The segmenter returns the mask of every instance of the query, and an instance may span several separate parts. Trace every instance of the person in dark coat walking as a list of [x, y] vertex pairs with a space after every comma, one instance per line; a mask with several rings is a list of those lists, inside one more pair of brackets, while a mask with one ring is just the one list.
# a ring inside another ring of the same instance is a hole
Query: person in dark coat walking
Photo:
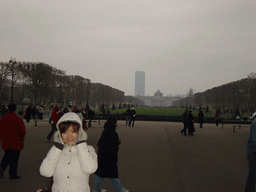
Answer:
[[192, 116], [192, 111], [191, 110], [187, 111], [189, 112], [188, 115], [188, 135], [194, 135], [193, 132], [195, 132], [194, 123], [193, 114]]
[[132, 127], [134, 127], [135, 119], [136, 112], [134, 108], [132, 108], [131, 112], [131, 116], [132, 114], [129, 124], [129, 128], [131, 125], [132, 123]]
[[130, 190], [126, 190], [118, 179], [118, 168], [117, 164], [118, 160], [118, 154], [120, 142], [117, 132], [115, 131], [117, 126], [117, 121], [116, 117], [109, 117], [104, 125], [104, 130], [98, 142], [97, 146], [99, 147], [98, 150], [98, 168], [96, 172], [95, 171], [96, 177], [94, 183], [94, 192], [102, 192], [101, 185], [104, 178], [110, 178], [113, 185], [114, 185], [115, 189], [116, 192], [127, 192]]
[[215, 122], [217, 127], [219, 123], [220, 121], [220, 115], [217, 109], [215, 115]]
[[130, 107], [129, 106], [125, 113], [126, 115], [126, 125], [127, 127], [127, 123], [128, 125], [131, 119], [132, 115], [132, 113]]
[[26, 121], [29, 122], [30, 122], [32, 111], [32, 107], [29, 105], [26, 110]]
[[188, 126], [188, 109], [186, 109], [182, 116], [182, 121], [184, 125], [184, 127], [180, 132], [183, 134], [184, 131], [184, 135], [188, 135], [186, 134], [186, 130]]
[[200, 128], [203, 128], [204, 116], [204, 114], [202, 110], [200, 110], [198, 114], [198, 121], [200, 125]]
[[1, 109], [0, 112], [1, 113], [0, 116], [1, 117], [5, 115], [6, 115], [6, 109], [5, 105], [2, 105], [0, 109]]
[[31, 113], [32, 115], [32, 117], [35, 121], [36, 118], [36, 114], [37, 116], [38, 111], [35, 105], [32, 109]]

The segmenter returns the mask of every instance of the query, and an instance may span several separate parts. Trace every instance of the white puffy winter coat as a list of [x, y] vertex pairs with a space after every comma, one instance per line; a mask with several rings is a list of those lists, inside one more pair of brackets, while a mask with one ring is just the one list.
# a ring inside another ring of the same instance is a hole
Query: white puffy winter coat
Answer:
[[[69, 146], [65, 145], [63, 151], [54, 146], [51, 148], [46, 157], [43, 161], [40, 167], [40, 173], [42, 176], [49, 177], [53, 176], [53, 181], [52, 192], [90, 192], [89, 181], [89, 176], [97, 170], [97, 156], [93, 147], [89, 146], [84, 142], [77, 145]], [[62, 116], [62, 117], [57, 124], [57, 128], [60, 123], [66, 121], [71, 120], [79, 123], [80, 125], [79, 133], [78, 137], [85, 137], [86, 133], [82, 129], [82, 124], [80, 119], [74, 112], [69, 112]], [[64, 144], [62, 140], [58, 131], [55, 134], [55, 141], [58, 140]]]

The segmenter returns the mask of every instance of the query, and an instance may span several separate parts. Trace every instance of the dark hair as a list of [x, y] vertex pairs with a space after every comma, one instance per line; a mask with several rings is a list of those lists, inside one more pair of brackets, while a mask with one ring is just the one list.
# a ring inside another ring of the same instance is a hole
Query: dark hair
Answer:
[[68, 108], [64, 108], [63, 112], [69, 112]]
[[106, 120], [108, 121], [104, 124], [104, 128], [111, 127], [115, 126], [116, 127], [117, 122], [117, 118], [115, 117], [110, 117]]
[[80, 125], [79, 124], [75, 122], [67, 121], [68, 122], [63, 122], [59, 124], [59, 130], [61, 134], [63, 133], [68, 129], [69, 129], [70, 126], [73, 126], [77, 132], [78, 132]]
[[16, 104], [14, 103], [10, 103], [8, 106], [8, 110], [14, 112], [16, 109]]

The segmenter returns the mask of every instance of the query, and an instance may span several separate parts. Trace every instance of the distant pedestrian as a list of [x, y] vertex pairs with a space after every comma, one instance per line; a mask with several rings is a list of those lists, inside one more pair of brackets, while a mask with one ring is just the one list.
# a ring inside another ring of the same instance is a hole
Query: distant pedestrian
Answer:
[[182, 116], [182, 120], [184, 127], [180, 132], [183, 134], [183, 132], [185, 136], [186, 134], [187, 136], [186, 131], [188, 127], [188, 109], [186, 109]]
[[44, 109], [43, 105], [41, 105], [38, 110], [39, 119], [42, 120], [43, 120]]
[[91, 127], [91, 123], [94, 117], [94, 113], [90, 108], [88, 112], [88, 116], [89, 122], [88, 123], [88, 127]]
[[202, 110], [200, 110], [198, 114], [198, 121], [200, 125], [200, 128], [203, 128], [204, 118], [204, 114]]
[[32, 112], [32, 108], [29, 104], [29, 106], [27, 106], [26, 111], [26, 116], [25, 114], [26, 120], [26, 122], [30, 122]]
[[24, 139], [26, 134], [26, 130], [25, 125], [22, 119], [15, 113], [16, 109], [16, 104], [12, 103], [8, 105], [8, 109], [9, 111], [7, 115], [3, 116], [0, 120], [0, 137], [2, 148], [5, 152], [5, 154], [3, 158], [2, 159], [0, 167], [0, 178], [3, 179], [4, 177], [4, 172], [6, 169], [9, 164], [9, 171], [10, 179], [20, 179], [21, 177], [17, 175], [18, 163], [20, 155], [20, 151], [23, 149], [24, 145]]
[[134, 127], [135, 118], [136, 114], [136, 112], [134, 108], [132, 108], [131, 113], [131, 118], [129, 124], [130, 127], [132, 123], [132, 127]]
[[121, 142], [119, 139], [117, 132], [115, 131], [117, 126], [117, 119], [114, 117], [109, 117], [104, 125], [104, 130], [98, 142], [97, 146], [99, 147], [98, 150], [98, 168], [96, 172], [95, 171], [96, 177], [94, 183], [94, 192], [102, 192], [101, 185], [104, 178], [110, 178], [113, 185], [114, 185], [115, 189], [116, 192], [128, 192], [121, 183], [118, 179], [118, 165], [117, 167], [118, 156], [119, 146]]
[[33, 106], [32, 111], [32, 118], [35, 120], [37, 117], [36, 118], [37, 114], [38, 110], [37, 110], [36, 106]]
[[194, 135], [193, 132], [195, 132], [194, 123], [193, 114], [192, 116], [192, 112], [190, 109], [188, 112], [188, 135]]
[[61, 117], [66, 113], [70, 112], [69, 111], [68, 108], [65, 107], [61, 113]]
[[256, 175], [256, 117], [256, 112], [251, 116], [252, 121], [250, 129], [249, 137], [248, 139], [246, 148], [247, 152], [247, 158], [249, 165], [249, 169], [246, 183], [245, 192], [255, 192], [255, 187], [256, 181], [255, 183]]
[[131, 115], [132, 116], [130, 107], [127, 108], [129, 109], [127, 109], [125, 114], [126, 116], [126, 125], [127, 127], [127, 123], [128, 125], [131, 119]]
[[86, 117], [87, 115], [81, 111], [83, 111], [82, 107], [79, 111], [77, 104], [73, 105], [73, 111], [72, 112], [76, 113], [80, 118], [82, 122], [83, 126], [83, 129], [86, 130], [87, 130]]
[[2, 105], [1, 107], [0, 114], [1, 112], [0, 116], [1, 115], [0, 117], [4, 116], [4, 114], [5, 116], [7, 112], [5, 111], [7, 111], [5, 105]]
[[56, 125], [61, 116], [60, 112], [60, 108], [59, 106], [55, 106], [54, 109], [54, 110], [51, 114], [51, 120], [50, 118], [51, 122], [51, 128], [52, 128], [50, 132], [47, 137], [47, 139], [49, 142], [51, 138], [55, 131], [57, 130]]
[[124, 111], [121, 116], [121, 119], [124, 120], [125, 120], [125, 116], [126, 112]]
[[79, 110], [77, 105], [73, 105], [73, 111], [72, 112], [76, 113], [80, 118], [82, 121], [82, 123], [84, 119], [83, 116], [82, 112]]
[[83, 122], [82, 123], [84, 132], [85, 131], [89, 130], [88, 129], [87, 123], [86, 119], [87, 115], [86, 113], [82, 113], [83, 117]]
[[217, 127], [220, 122], [220, 115], [217, 109], [215, 115], [215, 122]]

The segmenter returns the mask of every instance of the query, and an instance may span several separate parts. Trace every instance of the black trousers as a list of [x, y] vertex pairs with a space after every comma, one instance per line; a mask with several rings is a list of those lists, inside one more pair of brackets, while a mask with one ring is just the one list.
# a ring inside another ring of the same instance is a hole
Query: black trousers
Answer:
[[131, 117], [130, 122], [129, 120], [129, 125], [130, 127], [132, 123], [132, 126], [134, 126], [135, 118], [136, 117]]
[[184, 127], [181, 131], [182, 133], [183, 131], [186, 136], [186, 131], [188, 127], [188, 123], [184, 123], [183, 121]]
[[4, 172], [9, 164], [9, 174], [12, 178], [13, 177], [17, 176], [18, 163], [20, 155], [20, 151], [10, 150], [5, 150], [5, 154], [1, 162], [1, 166], [3, 170]]
[[55, 131], [57, 131], [56, 125], [55, 124], [51, 124], [52, 129], [50, 133], [48, 134], [47, 139], [50, 140]]

